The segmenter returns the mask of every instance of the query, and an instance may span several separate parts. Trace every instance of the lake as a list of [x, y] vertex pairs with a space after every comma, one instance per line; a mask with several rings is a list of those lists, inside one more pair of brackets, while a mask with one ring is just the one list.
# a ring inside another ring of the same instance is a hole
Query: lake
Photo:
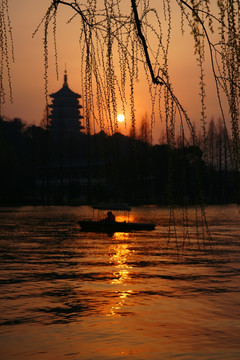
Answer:
[[92, 209], [86, 206], [76, 207], [34, 207], [0, 208], [1, 251], [0, 332], [0, 360], [113, 360], [132, 359], [137, 360], [192, 359], [240, 359], [240, 215], [236, 205], [207, 207], [208, 230], [204, 224], [200, 211], [193, 208], [186, 211], [179, 209], [170, 214], [168, 209], [154, 206], [133, 208], [131, 219], [156, 223], [156, 230], [150, 232], [116, 233], [112, 235], [81, 232], [77, 223], [78, 219], [87, 219], [93, 216]]

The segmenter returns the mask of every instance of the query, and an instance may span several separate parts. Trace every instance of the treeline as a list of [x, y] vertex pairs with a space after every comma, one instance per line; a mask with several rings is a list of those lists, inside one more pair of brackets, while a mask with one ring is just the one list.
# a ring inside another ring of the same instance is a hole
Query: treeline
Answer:
[[[203, 152], [200, 146], [194, 146], [189, 143], [185, 146], [180, 145], [173, 149], [165, 144], [151, 145], [145, 129], [137, 139], [130, 136], [125, 136], [119, 133], [109, 136], [102, 132], [94, 135], [66, 132], [54, 134], [39, 126], [27, 126], [19, 119], [8, 121], [0, 118], [0, 167], [1, 171], [0, 186], [0, 201], [1, 205], [22, 204], [74, 204], [91, 203], [101, 201], [123, 201], [133, 204], [190, 204], [202, 202], [209, 203], [223, 203], [236, 202], [234, 176], [229, 164], [229, 155], [225, 155], [224, 151], [216, 147], [220, 142], [219, 138], [214, 137], [213, 153], [209, 153], [209, 159], [203, 158]], [[224, 150], [224, 140], [220, 141]]]
[[[216, 122], [213, 117], [209, 122], [205, 136], [201, 131], [196, 137], [195, 142], [202, 151], [204, 160], [209, 167], [216, 170], [221, 171], [225, 171], [232, 170], [232, 161], [231, 157], [232, 147], [232, 142], [227, 129], [224, 126], [221, 119], [218, 119]], [[149, 120], [147, 114], [142, 117], [139, 131], [138, 138], [142, 141], [150, 143], [151, 141], [151, 129]], [[182, 136], [176, 136], [176, 147], [180, 148], [184, 146], [189, 146], [193, 145], [193, 141], [191, 136], [184, 138], [184, 145], [183, 142]], [[166, 131], [162, 131], [159, 141], [160, 144], [167, 144], [167, 136]], [[195, 128], [195, 132], [197, 135], [197, 131]]]

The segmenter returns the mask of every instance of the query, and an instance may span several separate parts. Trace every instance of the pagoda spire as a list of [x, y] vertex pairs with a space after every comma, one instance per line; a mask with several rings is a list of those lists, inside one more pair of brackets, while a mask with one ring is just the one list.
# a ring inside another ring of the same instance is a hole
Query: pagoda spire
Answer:
[[65, 65], [64, 77], [64, 81], [63, 85], [64, 87], [68, 87], [67, 76], [67, 72], [66, 67]]

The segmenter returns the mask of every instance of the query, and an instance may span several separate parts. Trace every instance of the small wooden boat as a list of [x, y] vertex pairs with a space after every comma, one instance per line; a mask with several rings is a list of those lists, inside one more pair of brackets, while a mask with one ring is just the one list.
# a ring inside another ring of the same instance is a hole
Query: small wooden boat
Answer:
[[[100, 220], [96, 221], [92, 220], [81, 220], [77, 222], [80, 226], [82, 231], [87, 232], [94, 232], [99, 233], [99, 232], [111, 234], [117, 232], [123, 232], [146, 231], [151, 231], [155, 229], [155, 224], [151, 223], [140, 223], [136, 222], [122, 221], [108, 222], [104, 220]], [[92, 206], [92, 208], [102, 211], [107, 211], [108, 210], [130, 212], [131, 208], [126, 204], [108, 204], [102, 203], [97, 205]]]
[[124, 222], [104, 223], [104, 221], [102, 221], [82, 220], [77, 223], [81, 226], [81, 230], [87, 232], [102, 232], [106, 233], [123, 232], [142, 231], [140, 230], [150, 231], [155, 229], [155, 224], [149, 223], [138, 223]]

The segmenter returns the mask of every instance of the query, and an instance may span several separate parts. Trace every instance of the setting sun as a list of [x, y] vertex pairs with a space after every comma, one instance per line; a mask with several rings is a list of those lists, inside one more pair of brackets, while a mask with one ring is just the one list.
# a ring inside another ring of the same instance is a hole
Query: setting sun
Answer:
[[125, 120], [125, 116], [122, 114], [118, 114], [117, 118], [118, 122], [123, 122]]

